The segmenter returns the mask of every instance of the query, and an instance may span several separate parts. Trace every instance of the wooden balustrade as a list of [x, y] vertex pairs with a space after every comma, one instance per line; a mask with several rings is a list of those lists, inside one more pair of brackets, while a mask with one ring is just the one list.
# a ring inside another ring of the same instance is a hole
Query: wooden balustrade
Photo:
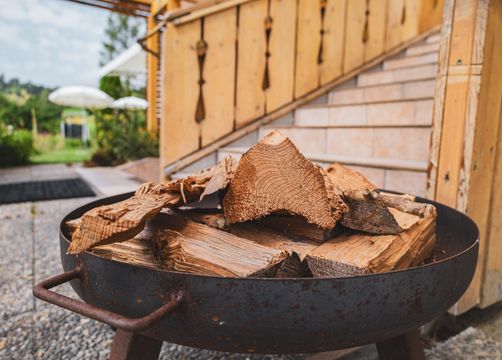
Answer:
[[161, 41], [162, 101], [161, 145], [160, 149], [162, 166], [166, 166], [187, 155], [262, 117], [266, 116], [351, 72], [423, 32], [439, 24], [442, 7], [442, 0], [228, 0], [172, 19], [168, 22]]

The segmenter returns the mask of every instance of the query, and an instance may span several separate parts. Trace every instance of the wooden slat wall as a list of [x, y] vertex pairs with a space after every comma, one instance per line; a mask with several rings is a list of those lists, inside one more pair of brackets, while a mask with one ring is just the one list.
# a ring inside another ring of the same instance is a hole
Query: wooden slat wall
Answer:
[[266, 111], [270, 112], [293, 100], [294, 86], [295, 43], [295, 36], [294, 35], [296, 27], [297, 0], [271, 0], [270, 7], [270, 15], [273, 21], [269, 47], [270, 54], [269, 63], [270, 87], [266, 92]]
[[[233, 0], [231, 7], [229, 2], [200, 10], [171, 20], [163, 38], [162, 59], [163, 75], [161, 141], [161, 166], [166, 166], [185, 156], [211, 144], [234, 131], [303, 97], [322, 86], [326, 86], [417, 34], [419, 25], [430, 0], [327, 0], [322, 22], [321, 0]], [[199, 79], [196, 44], [202, 37], [208, 45], [203, 74], [205, 82], [203, 86], [205, 117], [199, 124], [194, 120], [199, 92]], [[269, 88], [263, 89], [263, 82], [266, 64], [266, 45], [265, 20], [269, 15], [273, 20], [269, 46]], [[321, 26], [323, 30], [322, 55], [320, 60]]]
[[295, 98], [302, 96], [318, 87], [319, 83], [318, 53], [320, 44], [320, 34], [321, 22], [319, 1], [305, 0], [298, 0], [298, 13], [296, 61], [295, 82]]
[[370, 0], [369, 5], [367, 42], [365, 47], [364, 60], [368, 61], [381, 54], [384, 52], [386, 29], [386, 8], [387, 0]]
[[265, 93], [262, 88], [263, 73], [265, 66], [265, 56], [266, 46], [264, 21], [267, 15], [267, 0], [257, 0], [241, 5], [239, 12], [238, 45], [237, 85], [236, 94], [236, 127], [240, 127], [256, 118], [262, 116], [265, 111]]
[[200, 20], [179, 26], [169, 24], [164, 35], [162, 57], [163, 61], [162, 66], [164, 89], [162, 111], [162, 117], [163, 121], [160, 133], [160, 148], [161, 164], [168, 164], [187, 154], [199, 149], [200, 126], [195, 120], [195, 112], [199, 91], [198, 79], [199, 80], [196, 45], [201, 35]]
[[391, 49], [400, 43], [401, 39], [401, 31], [403, 14], [406, 3], [406, 0], [390, 0], [387, 3], [386, 24], [387, 22], [386, 30], [385, 49], [387, 50]]
[[328, 0], [327, 3], [324, 24], [325, 35], [324, 36], [324, 43], [323, 62], [320, 67], [320, 82], [322, 86], [334, 80], [343, 73], [343, 69], [345, 28], [346, 0]]
[[[205, 83], [203, 88], [206, 113], [205, 119], [201, 123], [201, 145], [204, 146], [216, 140], [222, 136], [232, 131], [234, 126], [234, 99], [235, 77], [236, 30], [237, 12], [236, 8], [230, 8], [230, 9], [208, 16], [204, 20], [204, 39], [207, 43], [208, 47], [204, 67], [204, 76]], [[221, 31], [222, 25], [227, 30]]]
[[346, 28], [345, 37], [345, 45], [344, 64], [343, 68], [344, 72], [347, 72], [362, 65], [364, 60], [365, 44], [363, 41], [363, 36], [366, 17], [365, 18], [366, 6], [366, 0], [349, 0], [347, 3]]
[[430, 28], [437, 24], [441, 23], [442, 15], [443, 14], [444, 0], [422, 0], [420, 10], [421, 14], [419, 17], [418, 31], [421, 33], [425, 30]]

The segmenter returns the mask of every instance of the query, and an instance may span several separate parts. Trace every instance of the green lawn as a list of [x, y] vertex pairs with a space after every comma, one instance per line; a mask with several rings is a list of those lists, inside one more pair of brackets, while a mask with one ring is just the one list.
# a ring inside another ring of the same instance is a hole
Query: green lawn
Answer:
[[90, 159], [94, 149], [90, 147], [86, 148], [66, 148], [44, 152], [39, 153], [41, 154], [33, 155], [30, 159], [30, 163], [67, 163], [82, 162]]

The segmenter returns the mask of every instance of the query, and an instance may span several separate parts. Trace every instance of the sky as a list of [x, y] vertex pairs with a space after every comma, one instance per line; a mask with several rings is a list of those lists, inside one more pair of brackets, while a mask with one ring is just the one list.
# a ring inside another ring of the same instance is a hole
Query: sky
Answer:
[[0, 74], [4, 74], [7, 80], [16, 77], [23, 81], [30, 81], [34, 84], [55, 87], [66, 85], [83, 85], [98, 86], [99, 57], [108, 11], [62, 0], [0, 0]]

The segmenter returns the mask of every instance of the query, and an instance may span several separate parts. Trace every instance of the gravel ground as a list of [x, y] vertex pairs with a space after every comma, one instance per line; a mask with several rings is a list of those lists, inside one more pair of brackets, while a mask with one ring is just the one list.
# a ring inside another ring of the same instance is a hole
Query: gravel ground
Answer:
[[[58, 225], [61, 218], [72, 209], [95, 198], [74, 199], [5, 205], [0, 205], [0, 359], [108, 359], [114, 333], [110, 326], [91, 320], [36, 299], [31, 295], [33, 284], [61, 271], [61, 264], [59, 254]], [[165, 360], [174, 359], [297, 359], [304, 358], [299, 356], [272, 356], [227, 354], [186, 347], [164, 342], [160, 358]], [[68, 284], [58, 287], [58, 292], [77, 298]]]
[[[74, 208], [91, 200], [87, 198], [6, 205], [0, 206], [0, 359], [104, 359], [108, 358], [114, 333], [112, 329], [106, 325], [80, 316], [33, 298], [31, 293], [33, 284], [61, 271], [61, 265], [59, 257], [58, 226], [61, 217]], [[442, 343], [436, 344], [427, 352], [427, 358], [432, 360], [443, 359], [502, 359], [502, 339], [498, 338], [502, 322], [502, 306], [500, 310], [492, 309], [489, 317], [490, 325], [483, 327], [483, 323], [476, 323], [476, 328], [469, 328], [458, 335]], [[160, 359], [305, 359], [309, 356], [280, 356], [229, 354], [186, 347], [164, 342]], [[351, 360], [376, 359], [375, 346], [370, 346], [345, 358]], [[76, 297], [69, 286], [61, 286], [58, 291], [69, 296]], [[334, 359], [329, 354], [322, 359]]]
[[427, 358], [431, 360], [454, 360], [458, 359], [481, 360], [483, 359], [498, 360], [502, 359], [502, 343], [495, 340], [489, 336], [488, 336], [480, 329], [469, 327], [457, 335], [442, 343], [436, 345], [431, 350], [427, 351]]

